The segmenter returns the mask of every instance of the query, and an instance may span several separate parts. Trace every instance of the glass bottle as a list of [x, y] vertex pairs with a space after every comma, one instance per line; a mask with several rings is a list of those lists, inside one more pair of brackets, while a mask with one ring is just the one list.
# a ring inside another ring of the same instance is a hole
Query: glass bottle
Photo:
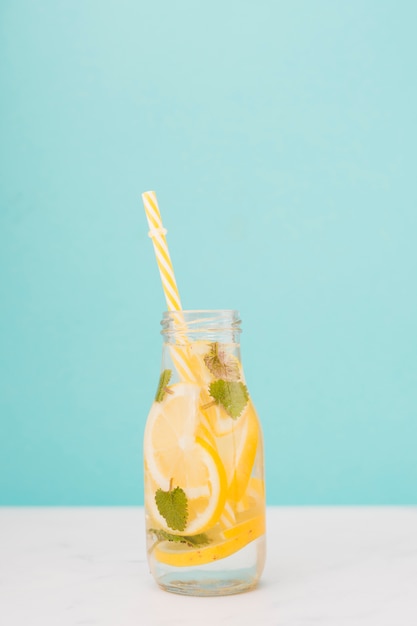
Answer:
[[160, 587], [168, 591], [189, 595], [225, 595], [247, 591], [257, 584], [265, 563], [265, 500], [263, 442], [260, 423], [246, 385], [240, 355], [240, 320], [237, 312], [232, 310], [166, 311], [161, 322], [163, 339], [162, 366], [158, 389], [147, 420], [144, 439], [145, 507], [148, 560], [151, 573]]

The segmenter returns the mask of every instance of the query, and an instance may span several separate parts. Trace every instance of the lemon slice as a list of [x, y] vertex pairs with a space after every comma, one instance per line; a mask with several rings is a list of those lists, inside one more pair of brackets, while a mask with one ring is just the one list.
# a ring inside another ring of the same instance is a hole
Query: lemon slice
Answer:
[[255, 409], [250, 400], [241, 417], [236, 421], [236, 425], [230, 433], [217, 439], [217, 448], [225, 468], [228, 482], [228, 490], [227, 499], [235, 503], [241, 500], [245, 493], [249, 482], [254, 465], [260, 434], [258, 419]]
[[250, 517], [264, 509], [265, 505], [265, 485], [263, 479], [251, 476], [245, 493], [241, 500], [235, 505], [236, 514], [240, 520]]
[[208, 427], [213, 433], [217, 437], [223, 436], [229, 434], [234, 428], [235, 424], [235, 420], [227, 414], [224, 408], [220, 405], [215, 404], [208, 406], [214, 400], [206, 391], [202, 397], [202, 406], [207, 407], [201, 410]]
[[254, 533], [257, 537], [265, 531], [265, 516], [264, 512], [263, 512], [242, 521], [238, 524], [233, 527], [228, 529], [223, 532], [225, 538], [228, 539], [242, 535], [250, 537]]
[[171, 394], [166, 394], [162, 403], [154, 403], [148, 418], [144, 440], [144, 451], [146, 475], [146, 503], [149, 512], [158, 526], [169, 532], [173, 532], [159, 512], [155, 500], [155, 491], [160, 488], [166, 491], [171, 487], [181, 487], [187, 496], [188, 504], [187, 525], [181, 534], [190, 535], [204, 532], [215, 524], [221, 515], [225, 503], [227, 488], [227, 481], [224, 467], [218, 453], [205, 436], [204, 428], [200, 426], [199, 403], [200, 389], [198, 385], [180, 383], [170, 386]]
[[199, 548], [188, 548], [183, 545], [167, 541], [163, 541], [156, 545], [153, 553], [156, 559], [160, 562], [171, 566], [182, 567], [200, 565], [216, 561], [229, 556], [241, 549], [249, 543], [264, 534], [265, 530], [265, 516], [262, 514], [243, 522], [225, 532], [224, 537], [206, 546]]

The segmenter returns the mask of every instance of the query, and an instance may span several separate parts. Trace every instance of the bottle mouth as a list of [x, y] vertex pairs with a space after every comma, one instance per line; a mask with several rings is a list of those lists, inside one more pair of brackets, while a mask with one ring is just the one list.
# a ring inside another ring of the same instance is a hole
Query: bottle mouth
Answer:
[[241, 322], [240, 316], [237, 310], [231, 309], [218, 309], [214, 310], [206, 309], [200, 310], [164, 311], [161, 323], [162, 328], [161, 334], [167, 337], [173, 336], [193, 339], [206, 337], [216, 341], [216, 335], [223, 336], [227, 334], [235, 335], [241, 332], [240, 326]]
[[230, 314], [228, 315], [237, 314], [238, 316], [238, 311], [234, 309], [189, 309], [191, 310], [183, 309], [178, 310], [167, 310], [163, 312], [163, 315], [171, 316], [172, 315], [184, 315], [191, 314], [195, 315], [214, 314], [224, 315]]

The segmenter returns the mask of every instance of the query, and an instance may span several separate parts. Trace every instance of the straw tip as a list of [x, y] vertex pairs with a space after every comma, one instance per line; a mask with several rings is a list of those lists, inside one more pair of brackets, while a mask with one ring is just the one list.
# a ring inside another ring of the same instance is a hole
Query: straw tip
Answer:
[[144, 198], [150, 195], [151, 195], [155, 196], [156, 194], [154, 190], [148, 190], [150, 191], [146, 191], [142, 193], [142, 198]]

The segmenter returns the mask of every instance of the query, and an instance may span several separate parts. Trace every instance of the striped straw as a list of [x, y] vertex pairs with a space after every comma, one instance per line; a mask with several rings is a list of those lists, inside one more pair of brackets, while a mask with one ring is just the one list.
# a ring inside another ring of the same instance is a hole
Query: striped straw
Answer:
[[164, 292], [166, 299], [168, 310], [182, 310], [178, 289], [175, 278], [172, 264], [165, 236], [167, 231], [163, 226], [155, 191], [147, 191], [142, 194], [143, 201], [149, 226], [149, 235], [152, 239]]
[[[159, 270], [168, 310], [175, 311], [180, 311], [182, 308], [177, 285], [169, 252], [166, 239], [167, 230], [163, 226], [155, 191], [146, 191], [142, 195], [145, 211], [150, 229], [148, 233], [152, 240]], [[171, 354], [175, 365], [180, 375], [180, 378], [194, 383], [196, 379], [191, 369], [183, 356], [184, 351], [171, 345]]]

